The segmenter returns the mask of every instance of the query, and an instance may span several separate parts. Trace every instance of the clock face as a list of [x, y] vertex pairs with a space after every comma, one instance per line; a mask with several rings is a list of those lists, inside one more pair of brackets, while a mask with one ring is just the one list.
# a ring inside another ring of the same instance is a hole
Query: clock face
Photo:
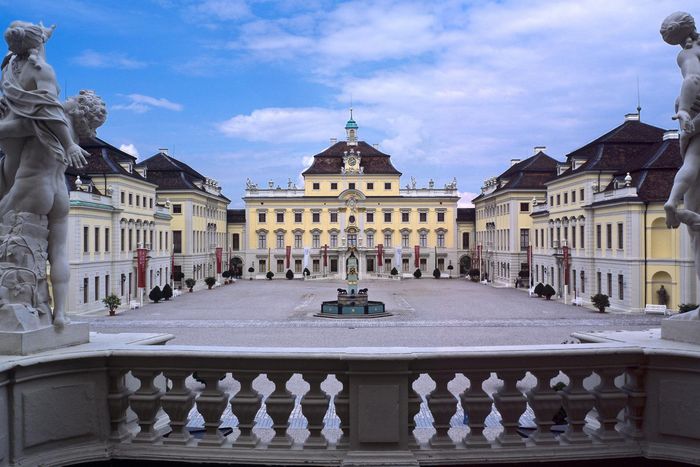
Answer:
[[354, 157], [350, 157], [348, 160], [348, 164], [351, 166], [354, 166], [356, 163], [356, 159]]

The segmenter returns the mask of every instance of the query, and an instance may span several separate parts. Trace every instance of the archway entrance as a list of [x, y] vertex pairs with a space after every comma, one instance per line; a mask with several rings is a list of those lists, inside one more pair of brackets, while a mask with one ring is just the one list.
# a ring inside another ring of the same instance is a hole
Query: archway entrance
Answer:
[[242, 274], [242, 269], [243, 263], [241, 258], [239, 257], [234, 257], [230, 259], [229, 269], [231, 270], [233, 278], [241, 278]]
[[470, 257], [466, 255], [465, 255], [460, 258], [459, 264], [460, 268], [460, 276], [466, 276], [471, 268], [471, 263], [472, 261]]

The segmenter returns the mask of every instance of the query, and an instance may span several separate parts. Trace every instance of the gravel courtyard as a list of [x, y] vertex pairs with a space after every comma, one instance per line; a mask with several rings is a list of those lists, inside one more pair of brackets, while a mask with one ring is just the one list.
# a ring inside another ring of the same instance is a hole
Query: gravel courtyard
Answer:
[[117, 332], [163, 332], [175, 335], [172, 344], [293, 347], [298, 346], [334, 347], [355, 346], [459, 346], [563, 343], [575, 331], [602, 330], [639, 330], [660, 326], [661, 317], [656, 315], [598, 313], [594, 310], [531, 297], [523, 289], [497, 288], [458, 279], [447, 280], [422, 279], [396, 281], [378, 280], [361, 282], [361, 286], [369, 288], [369, 300], [382, 300], [393, 316], [369, 319], [334, 319], [314, 317], [323, 301], [335, 299], [336, 289], [345, 285], [342, 281], [241, 280], [234, 284], [184, 294], [167, 302], [147, 305], [140, 309], [121, 311], [116, 317], [108, 317], [106, 310], [72, 318], [90, 323], [92, 331], [108, 333]]

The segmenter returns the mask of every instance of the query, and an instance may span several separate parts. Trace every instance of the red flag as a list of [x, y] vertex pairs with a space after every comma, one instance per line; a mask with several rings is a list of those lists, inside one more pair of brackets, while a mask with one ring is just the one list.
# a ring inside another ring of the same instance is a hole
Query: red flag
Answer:
[[414, 248], [414, 256], [415, 256], [414, 260], [414, 264], [415, 268], [418, 268], [420, 263], [419, 264], [420, 251], [420, 247], [419, 245], [415, 245]]
[[216, 259], [216, 273], [219, 274], [221, 273], [222, 265], [222, 247], [218, 247], [215, 249]]
[[328, 266], [328, 253], [327, 255], [328, 245], [326, 244], [324, 244], [323, 261], [323, 266], [326, 267]]
[[564, 278], [564, 285], [568, 286], [569, 284], [569, 247], [564, 245], [563, 250], [563, 256]]
[[146, 270], [147, 256], [148, 250], [145, 248], [137, 248], [137, 288], [146, 288]]
[[286, 246], [286, 268], [289, 269], [290, 269], [291, 248], [291, 246], [288, 246], [290, 245]]
[[379, 243], [381, 244], [377, 244], [377, 258], [378, 266], [381, 267], [383, 263], [382, 257], [383, 251], [383, 244]]

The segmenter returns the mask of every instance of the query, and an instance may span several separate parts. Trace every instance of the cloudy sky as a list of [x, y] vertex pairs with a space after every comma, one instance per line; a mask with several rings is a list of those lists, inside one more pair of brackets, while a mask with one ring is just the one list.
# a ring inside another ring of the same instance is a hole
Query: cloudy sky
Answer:
[[234, 208], [240, 206], [246, 177], [262, 184], [271, 179], [284, 186], [289, 178], [296, 181], [312, 156], [325, 148], [332, 137], [342, 138], [351, 102], [362, 140], [381, 145], [407, 180], [414, 175], [421, 186], [432, 177], [440, 185], [456, 176], [465, 204], [478, 192], [484, 179], [504, 171], [510, 159], [530, 157], [534, 146], [547, 146], [547, 153], [558, 159], [621, 123], [625, 113], [636, 111], [638, 81], [644, 122], [667, 128], [675, 127], [670, 119], [681, 78], [674, 61], [677, 50], [661, 41], [658, 31], [662, 19], [671, 12], [688, 8], [696, 2], [668, 0], [575, 0], [375, 1], [157, 0], [148, 1], [0, 0], [1, 24], [20, 19], [58, 26], [46, 49], [49, 61], [56, 69], [61, 85], [70, 96], [81, 89], [94, 89], [108, 104], [110, 117], [98, 136], [144, 159], [163, 147], [201, 172], [220, 181]]

